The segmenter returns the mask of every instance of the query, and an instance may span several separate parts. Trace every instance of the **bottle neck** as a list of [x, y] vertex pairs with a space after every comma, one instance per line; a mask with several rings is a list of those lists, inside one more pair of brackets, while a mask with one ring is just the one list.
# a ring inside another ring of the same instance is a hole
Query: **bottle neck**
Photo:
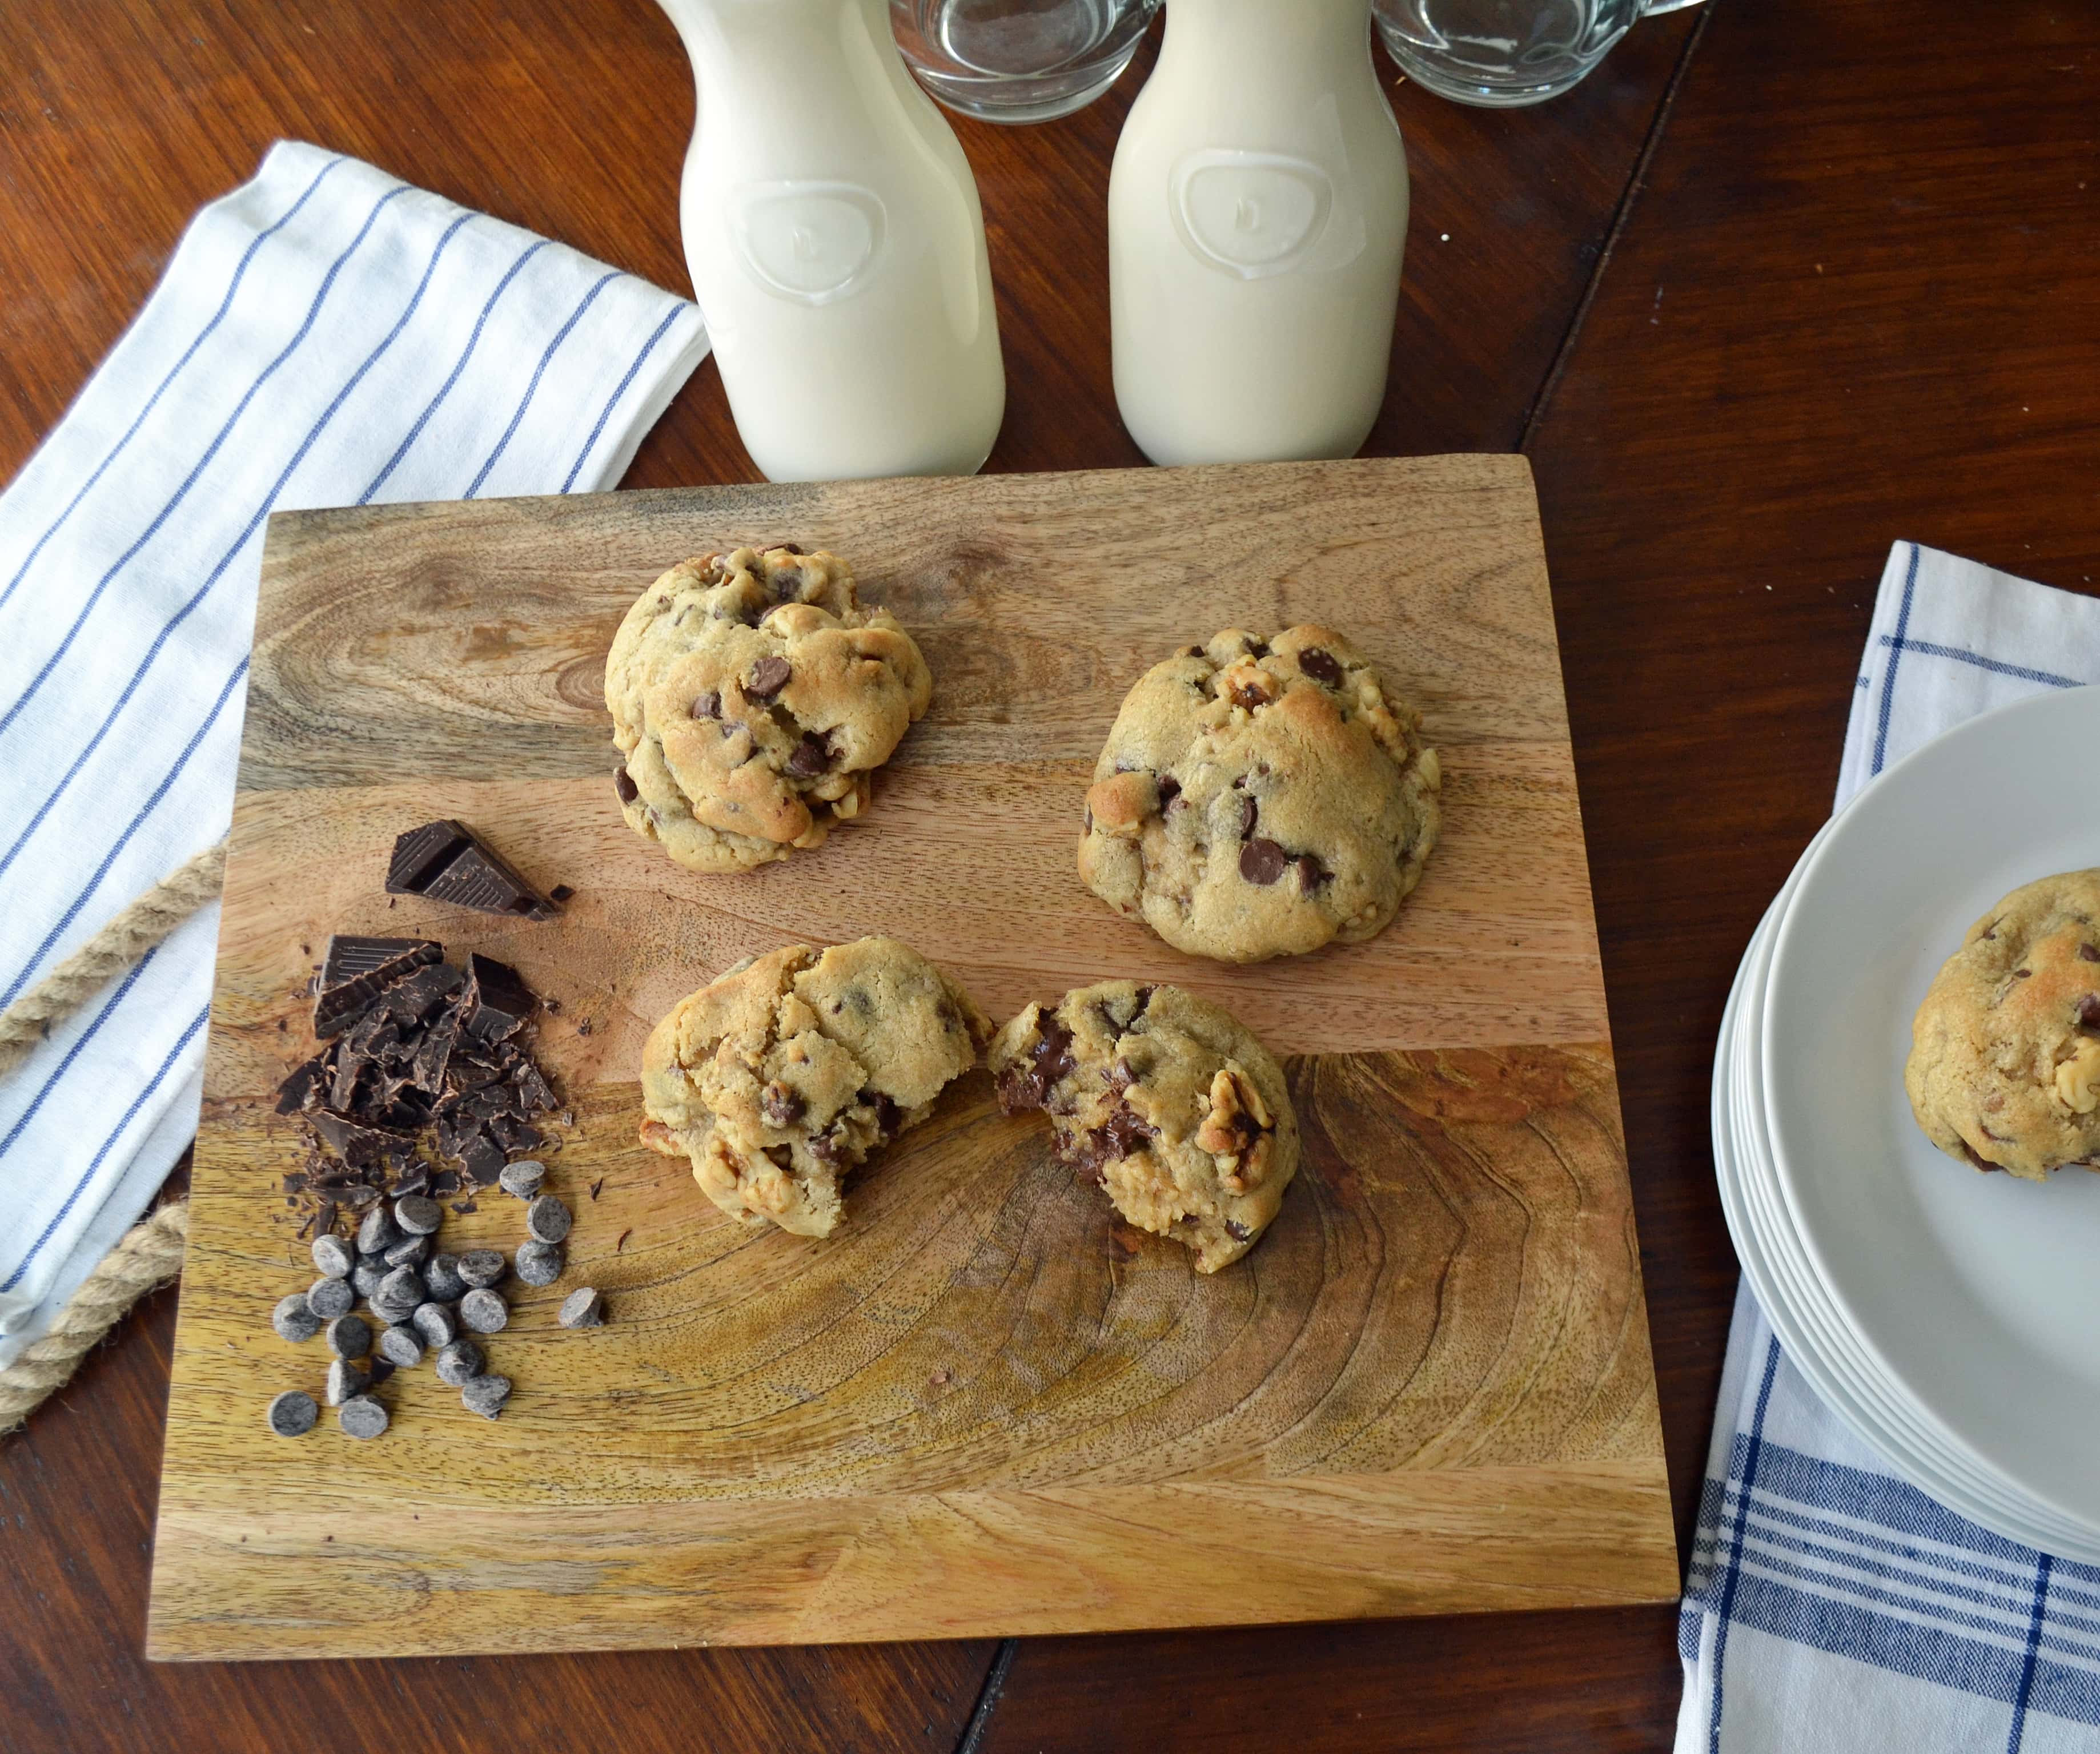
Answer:
[[1174, 0], [1168, 7], [1163, 55], [1190, 55], [1207, 62], [1257, 68], [1267, 64], [1368, 54], [1371, 0]]

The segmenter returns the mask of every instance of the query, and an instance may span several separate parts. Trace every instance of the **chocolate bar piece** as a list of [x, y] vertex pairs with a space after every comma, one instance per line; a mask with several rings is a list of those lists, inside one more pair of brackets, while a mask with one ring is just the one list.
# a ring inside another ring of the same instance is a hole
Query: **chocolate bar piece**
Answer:
[[430, 941], [336, 935], [329, 939], [315, 1002], [314, 1027], [316, 1036], [324, 1039], [338, 1033], [355, 1021], [388, 985], [417, 968], [442, 960], [442, 945]]
[[528, 1020], [537, 1003], [513, 967], [474, 953], [468, 959], [466, 996], [464, 1014], [467, 1030], [483, 1042], [497, 1042], [515, 1034]]
[[554, 917], [559, 910], [463, 823], [448, 819], [432, 822], [400, 835], [396, 840], [385, 886], [388, 893], [416, 895], [461, 906], [487, 914], [544, 920]]
[[280, 1115], [290, 1115], [322, 1100], [333, 1085], [333, 1071], [328, 1052], [324, 1052], [300, 1064], [280, 1086], [276, 1111]]

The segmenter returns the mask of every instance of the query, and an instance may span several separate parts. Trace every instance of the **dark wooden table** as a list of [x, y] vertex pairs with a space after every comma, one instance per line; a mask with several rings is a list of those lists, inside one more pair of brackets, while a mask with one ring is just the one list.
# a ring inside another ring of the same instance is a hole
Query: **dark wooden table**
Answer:
[[[1494, 115], [1394, 90], [1414, 170], [1414, 218], [1379, 453], [1522, 448], [1538, 474], [1584, 795], [1681, 1543], [1688, 1540], [1736, 1272], [1710, 1175], [1705, 1107], [1712, 1045], [1729, 976], [1758, 914], [1827, 810], [1874, 583], [1891, 540], [1910, 537], [2076, 590], [2100, 576], [2100, 20], [2067, 0], [1716, 0], [1638, 29], [1577, 93], [1538, 110]], [[1679, 1687], [1671, 1609], [1036, 1642], [452, 1661], [150, 1667], [139, 1655], [174, 1297], [161, 1295], [0, 1454], [0, 1751], [371, 1749], [1113, 1749], [1653, 1748], [1667, 1745]], [[649, 0], [8, 0], [0, 9], [0, 475], [19, 468], [146, 295], [193, 209], [249, 174], [272, 138], [307, 137], [681, 289], [675, 187], [691, 112], [683, 55]], [[1077, 118], [1022, 131], [961, 126], [985, 199], [1008, 369], [1009, 408], [993, 470], [1138, 465], [1110, 395], [1104, 205], [1110, 152], [1151, 50], [1114, 92]], [[643, 446], [629, 486], [752, 479], [709, 364]]]

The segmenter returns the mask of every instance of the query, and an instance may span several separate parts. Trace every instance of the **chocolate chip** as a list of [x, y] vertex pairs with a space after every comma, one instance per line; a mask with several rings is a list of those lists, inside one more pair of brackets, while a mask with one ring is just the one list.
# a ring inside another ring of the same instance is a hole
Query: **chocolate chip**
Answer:
[[1236, 1241], [1244, 1241], [1249, 1239], [1253, 1233], [1250, 1227], [1234, 1220], [1229, 1219], [1224, 1222], [1229, 1236]]
[[1163, 813], [1171, 807], [1181, 793], [1182, 788], [1180, 782], [1171, 774], [1161, 778], [1158, 782], [1158, 791], [1160, 811]]
[[316, 1282], [306, 1293], [306, 1300], [311, 1313], [324, 1323], [331, 1322], [348, 1314], [354, 1307], [355, 1296], [353, 1286], [344, 1279], [323, 1278]]
[[421, 1361], [425, 1348], [423, 1341], [413, 1328], [402, 1325], [391, 1325], [384, 1329], [378, 1338], [377, 1349], [380, 1359], [401, 1368], [412, 1368]]
[[369, 1383], [369, 1371], [363, 1363], [338, 1358], [330, 1364], [324, 1396], [329, 1405], [338, 1407], [364, 1391]]
[[834, 759], [828, 734], [820, 732], [805, 734], [787, 759], [786, 768], [789, 773], [800, 778], [814, 778], [829, 771]]
[[603, 1324], [606, 1319], [604, 1301], [601, 1293], [593, 1289], [585, 1287], [571, 1293], [562, 1304], [558, 1318], [559, 1324], [566, 1328], [593, 1327]]
[[621, 802], [624, 804], [635, 802], [638, 796], [638, 788], [624, 764], [615, 770], [614, 779], [616, 792]]
[[1308, 894], [1316, 892], [1331, 880], [1332, 875], [1317, 857], [1310, 854], [1302, 854], [1295, 861], [1302, 891]]
[[2032, 978], [2032, 970], [2024, 967], [2020, 967], [2013, 971], [2013, 977], [2016, 979], [2024, 979]]
[[2000, 1166], [1983, 1157], [1964, 1139], [1960, 1144], [1963, 1156], [1979, 1170], [1987, 1172], [1996, 1171]]
[[412, 1316], [410, 1326], [423, 1344], [435, 1349], [441, 1349], [459, 1338], [459, 1322], [452, 1308], [435, 1301], [420, 1304]]
[[382, 1403], [368, 1395], [360, 1395], [345, 1400], [338, 1408], [338, 1425], [344, 1433], [353, 1439], [368, 1439], [378, 1437], [388, 1429], [389, 1416]]
[[271, 1325], [280, 1338], [295, 1344], [311, 1340], [322, 1329], [322, 1320], [311, 1311], [305, 1293], [293, 1293], [281, 1299], [272, 1311]]
[[2100, 994], [2086, 994], [2080, 1000], [2077, 1007], [2078, 1023], [2085, 1029], [2100, 1031]]
[[1119, 1099], [1101, 1126], [1092, 1130], [1088, 1136], [1082, 1168], [1097, 1169], [1101, 1163], [1127, 1158], [1157, 1135], [1157, 1130]]
[[368, 1299], [374, 1296], [389, 1270], [382, 1258], [362, 1258], [352, 1272], [351, 1282], [358, 1296]]
[[511, 1392], [513, 1385], [510, 1379], [498, 1374], [478, 1375], [463, 1385], [461, 1393], [462, 1404], [469, 1409], [492, 1420], [497, 1417]]
[[417, 1267], [405, 1265], [386, 1274], [373, 1298], [373, 1307], [385, 1316], [390, 1309], [399, 1309], [405, 1314], [412, 1314], [413, 1310], [427, 1298], [426, 1287]]
[[421, 1195], [411, 1195], [396, 1201], [394, 1209], [394, 1218], [400, 1228], [412, 1236], [426, 1236], [435, 1234], [443, 1222], [443, 1210], [436, 1201]]
[[2093, 963], [2100, 963], [2100, 948], [2089, 944], [2080, 944], [2077, 954], [2080, 960]]
[[492, 1287], [501, 1280], [506, 1270], [506, 1263], [501, 1254], [493, 1249], [483, 1249], [468, 1251], [457, 1257], [456, 1269], [465, 1286], [476, 1289]]
[[430, 1299], [442, 1303], [456, 1302], [469, 1287], [460, 1272], [457, 1256], [448, 1254], [438, 1254], [422, 1268], [425, 1285]]
[[357, 1243], [360, 1253], [366, 1257], [382, 1256], [386, 1249], [401, 1239], [402, 1234], [388, 1209], [376, 1205], [365, 1216], [358, 1231]]
[[1245, 796], [1241, 800], [1239, 834], [1242, 840], [1253, 835], [1258, 819], [1258, 804], [1251, 796]]
[[721, 699], [720, 690], [710, 690], [694, 700], [690, 710], [690, 716], [695, 719], [719, 720], [721, 716]]
[[761, 1112], [768, 1123], [776, 1127], [785, 1128], [793, 1126], [806, 1113], [806, 1102], [801, 1095], [785, 1084], [777, 1080], [768, 1083], [761, 1095]]
[[744, 685], [744, 693], [750, 699], [761, 702], [770, 701], [784, 688], [792, 676], [792, 668], [787, 660], [777, 656], [770, 655], [757, 661]]
[[421, 1266], [432, 1253], [432, 1238], [428, 1235], [415, 1235], [404, 1239], [388, 1248], [382, 1258], [389, 1269], [406, 1266]]
[[492, 1289], [479, 1289], [469, 1291], [459, 1305], [460, 1319], [466, 1327], [476, 1333], [486, 1334], [501, 1331], [507, 1325], [509, 1309], [501, 1295]]
[[536, 1288], [551, 1285], [561, 1276], [564, 1264], [562, 1245], [530, 1238], [518, 1245], [515, 1254], [514, 1271], [521, 1283]]
[[1118, 1095], [1138, 1082], [1138, 1074], [1127, 1057], [1119, 1057], [1110, 1068], [1107, 1082], [1111, 1091]]
[[1242, 848], [1239, 861], [1239, 873], [1246, 882], [1261, 886], [1269, 886], [1278, 881], [1292, 862], [1290, 857], [1277, 843], [1264, 838], [1249, 839]]
[[878, 1132], [884, 1140], [892, 1137], [902, 1129], [904, 1111], [887, 1093], [876, 1092], [873, 1096]]
[[531, 1238], [546, 1243], [560, 1243], [569, 1233], [573, 1221], [569, 1209], [558, 1197], [550, 1194], [540, 1194], [528, 1203], [526, 1223]]
[[287, 1390], [276, 1396], [268, 1405], [267, 1417], [269, 1427], [275, 1434], [283, 1437], [301, 1436], [311, 1430], [319, 1419], [319, 1408], [311, 1395], [299, 1390]]
[[1342, 666], [1330, 653], [1321, 648], [1307, 646], [1298, 654], [1297, 663], [1301, 672], [1315, 681], [1331, 687], [1339, 685], [1343, 675]]
[[325, 1331], [325, 1342], [330, 1351], [341, 1359], [362, 1359], [370, 1351], [372, 1338], [370, 1327], [362, 1318], [354, 1314], [346, 1314], [330, 1321]]
[[443, 1347], [435, 1360], [435, 1371], [439, 1381], [451, 1386], [460, 1387], [481, 1373], [485, 1357], [477, 1343], [463, 1337]]
[[326, 1279], [346, 1279], [357, 1264], [356, 1251], [343, 1239], [329, 1232], [315, 1237], [311, 1246], [311, 1254], [315, 1267]]
[[521, 1200], [530, 1201], [539, 1192], [545, 1173], [544, 1165], [536, 1160], [525, 1159], [508, 1165], [500, 1172], [498, 1181], [503, 1191]]

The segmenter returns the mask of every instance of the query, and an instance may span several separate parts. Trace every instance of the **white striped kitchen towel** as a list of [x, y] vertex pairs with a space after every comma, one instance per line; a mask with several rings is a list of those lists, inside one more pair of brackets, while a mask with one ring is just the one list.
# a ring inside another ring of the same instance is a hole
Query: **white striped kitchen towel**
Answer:
[[[612, 484], [708, 346], [697, 308], [638, 278], [310, 144], [276, 146], [256, 178], [197, 216], [143, 311], [0, 502], [0, 1008], [15, 1001], [131, 900], [225, 833], [230, 818], [264, 522], [272, 509], [602, 489]], [[218, 919], [215, 906], [188, 923], [0, 1081], [0, 1367], [18, 1354], [146, 1204], [194, 1131]]]
[[[1789, 1362], [1746, 1285], [1739, 1289], [1679, 1630], [1686, 1679], [1675, 1754], [2100, 1754], [2100, 1569], [2043, 1554], [1969, 1523], [1894, 1474], [1882, 1457], [1820, 1399]], [[2100, 600], [2043, 587], [1912, 543], [1897, 544], [1886, 568], [1856, 686], [1838, 790], [1838, 808], [1883, 769], [1965, 719], [2042, 690], [2100, 682]]]

